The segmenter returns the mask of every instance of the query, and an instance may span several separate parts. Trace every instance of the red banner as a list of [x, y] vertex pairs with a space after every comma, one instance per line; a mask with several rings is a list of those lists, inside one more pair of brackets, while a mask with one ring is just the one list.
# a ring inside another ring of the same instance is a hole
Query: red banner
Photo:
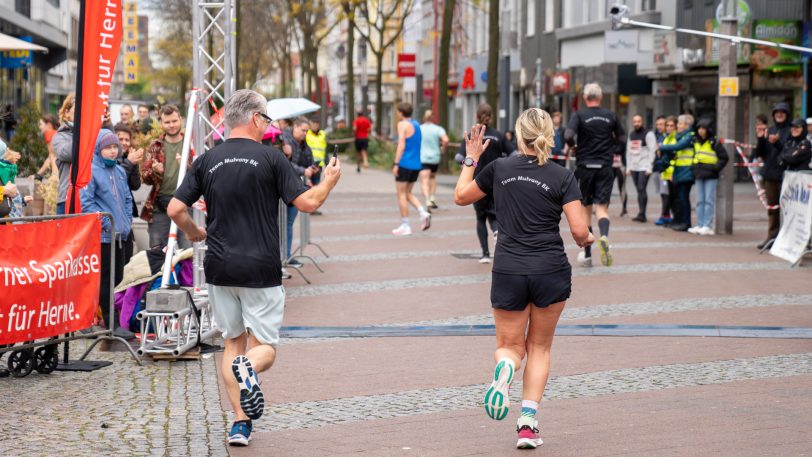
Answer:
[[416, 76], [416, 54], [410, 54], [399, 53], [397, 56], [397, 77], [412, 77]]
[[99, 131], [102, 125], [105, 112], [109, 105], [108, 100], [115, 64], [118, 57], [123, 28], [122, 15], [122, 5], [120, 0], [84, 0], [84, 32], [82, 48], [82, 74], [81, 87], [81, 97], [78, 101], [80, 118], [76, 120], [78, 135], [79, 159], [71, 165], [78, 167], [78, 176], [74, 183], [77, 190], [77, 209], [78, 207], [78, 189], [84, 188], [90, 181], [93, 155]]
[[100, 250], [101, 234], [101, 221], [98, 215], [91, 214], [67, 219], [15, 225], [0, 225], [0, 307], [0, 345], [45, 338], [86, 328], [92, 325], [99, 303], [101, 264]]

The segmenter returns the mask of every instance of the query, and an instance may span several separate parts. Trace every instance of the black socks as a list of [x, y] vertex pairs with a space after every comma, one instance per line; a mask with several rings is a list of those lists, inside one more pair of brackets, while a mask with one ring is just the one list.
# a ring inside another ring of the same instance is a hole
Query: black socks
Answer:
[[[585, 257], [590, 258], [591, 256], [591, 246], [588, 246], [584, 248], [585, 252]], [[592, 226], [589, 226], [588, 228], [590, 233], [593, 233], [593, 229]]]
[[598, 220], [599, 230], [601, 236], [606, 236], [608, 237], [609, 232], [610, 220], [607, 218], [602, 218]]

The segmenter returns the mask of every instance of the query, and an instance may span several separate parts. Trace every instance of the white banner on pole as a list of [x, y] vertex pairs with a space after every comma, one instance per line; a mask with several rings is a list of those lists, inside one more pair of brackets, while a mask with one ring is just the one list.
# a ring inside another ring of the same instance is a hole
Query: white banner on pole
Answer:
[[782, 225], [778, 236], [770, 251], [771, 254], [795, 264], [803, 256], [812, 235], [812, 200], [810, 196], [812, 192], [812, 174], [796, 172], [785, 172], [781, 193], [780, 204], [782, 215]]

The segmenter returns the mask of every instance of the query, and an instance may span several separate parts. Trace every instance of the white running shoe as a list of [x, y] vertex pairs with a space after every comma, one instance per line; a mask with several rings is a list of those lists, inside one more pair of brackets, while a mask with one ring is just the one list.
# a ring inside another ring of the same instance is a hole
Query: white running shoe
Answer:
[[489, 417], [495, 420], [502, 420], [507, 416], [510, 402], [509, 395], [510, 386], [513, 379], [515, 368], [513, 364], [503, 359], [498, 362], [494, 370], [493, 381], [486, 393], [484, 400], [484, 407]]
[[712, 227], [706, 226], [700, 229], [697, 233], [700, 235], [705, 236], [711, 236], [715, 235], [715, 232]]
[[393, 230], [392, 229], [392, 234], [396, 236], [407, 236], [412, 234], [412, 231], [410, 226], [406, 224], [402, 224], [397, 228]]
[[429, 212], [425, 212], [420, 216], [421, 226], [421, 231], [425, 231], [429, 229], [431, 225], [431, 215]]
[[696, 226], [689, 228], [687, 231], [692, 234], [699, 235], [702, 228], [701, 226]]
[[488, 256], [483, 256], [479, 259], [479, 263], [482, 264], [490, 264], [491, 262], [490, 257]]
[[577, 258], [578, 263], [583, 267], [587, 268], [592, 267], [592, 258], [590, 257], [586, 257], [586, 255], [584, 251], [580, 251]]

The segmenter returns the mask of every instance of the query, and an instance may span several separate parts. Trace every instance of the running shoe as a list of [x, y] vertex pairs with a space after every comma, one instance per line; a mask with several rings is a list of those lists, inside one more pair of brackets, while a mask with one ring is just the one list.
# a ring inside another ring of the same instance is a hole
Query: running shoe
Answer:
[[586, 267], [587, 268], [592, 267], [592, 258], [590, 257], [586, 257], [586, 255], [584, 251], [580, 251], [578, 255], [577, 260], [582, 267]]
[[706, 227], [701, 227], [699, 231], [697, 232], [699, 235], [706, 236], [711, 236], [715, 235], [715, 231], [710, 227], [708, 226], [704, 226]]
[[287, 270], [283, 267], [281, 271], [281, 278], [284, 279], [290, 279], [292, 278], [292, 274]]
[[661, 226], [669, 224], [672, 222], [672, 218], [670, 217], [663, 217], [665, 216], [661, 217], [655, 222], [655, 225]]
[[647, 220], [646, 216], [642, 214], [639, 214], [633, 218], [632, 217], [632, 221], [643, 223], [647, 222]]
[[605, 266], [611, 266], [613, 261], [612, 256], [609, 250], [610, 248], [607, 236], [601, 236], [599, 240], [599, 245], [601, 252], [601, 263]]
[[300, 268], [304, 265], [301, 262], [294, 258], [290, 258], [286, 263], [286, 267], [287, 266], [294, 268]]
[[393, 230], [392, 229], [392, 234], [396, 236], [407, 236], [412, 234], [412, 232], [410, 226], [406, 224], [402, 224], [397, 228]]
[[426, 212], [420, 216], [421, 226], [421, 231], [425, 231], [429, 229], [431, 225], [431, 214], [428, 212]]
[[228, 435], [228, 444], [231, 446], [246, 446], [250, 443], [252, 428], [252, 420], [244, 420], [242, 421], [235, 421], [232, 426], [231, 430]]
[[503, 360], [496, 365], [494, 373], [494, 379], [491, 385], [487, 391], [484, 400], [484, 407], [489, 417], [495, 420], [502, 420], [507, 416], [509, 408], [509, 391], [514, 373], [514, 366]]
[[258, 377], [247, 357], [241, 355], [234, 358], [232, 365], [232, 371], [238, 383], [240, 390], [240, 406], [243, 411], [250, 419], [255, 420], [262, 416], [264, 409], [264, 397], [260, 387]]
[[484, 255], [479, 259], [479, 263], [482, 264], [487, 264], [491, 263], [491, 261], [489, 255]]
[[701, 233], [699, 233], [702, 228], [702, 227], [697, 225], [697, 226], [692, 227], [687, 230], [688, 232], [689, 233], [698, 235]]
[[429, 201], [427, 205], [429, 209], [438, 209], [438, 205], [436, 203], [433, 199]]
[[543, 444], [543, 440], [539, 436], [538, 422], [534, 419], [529, 417], [521, 416], [517, 422], [517, 427], [518, 439], [516, 447], [519, 449], [534, 449]]

